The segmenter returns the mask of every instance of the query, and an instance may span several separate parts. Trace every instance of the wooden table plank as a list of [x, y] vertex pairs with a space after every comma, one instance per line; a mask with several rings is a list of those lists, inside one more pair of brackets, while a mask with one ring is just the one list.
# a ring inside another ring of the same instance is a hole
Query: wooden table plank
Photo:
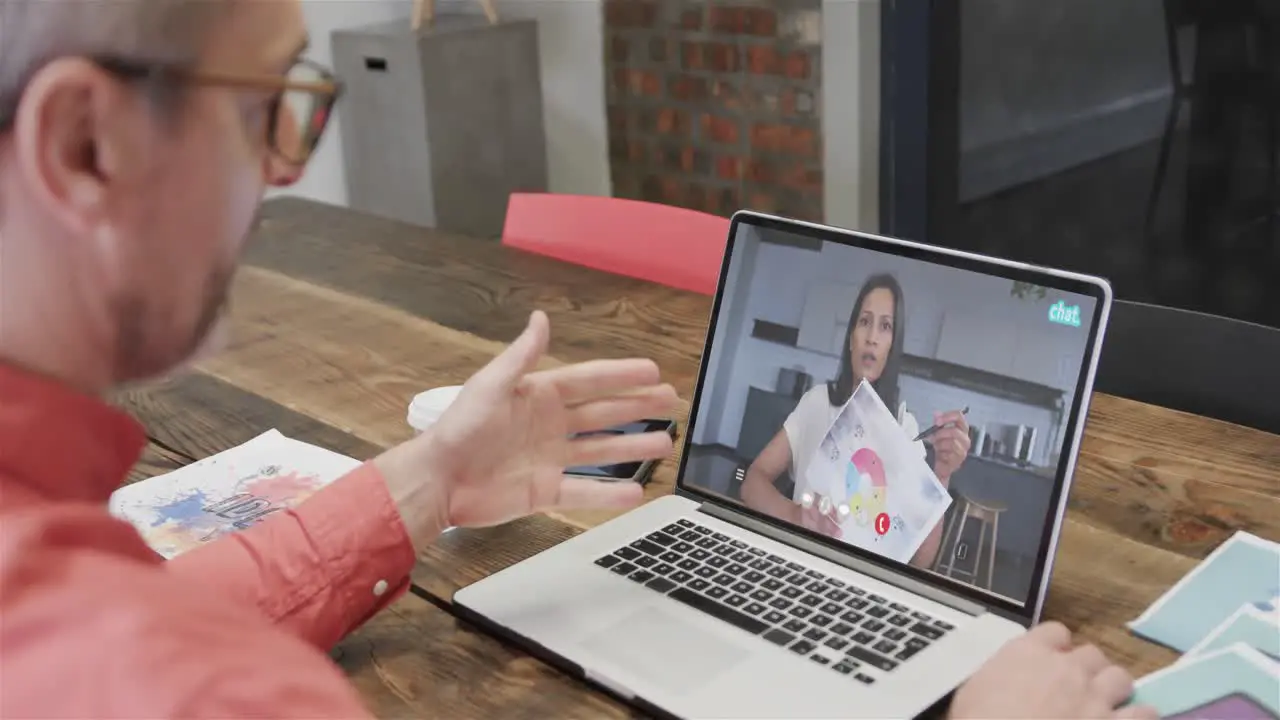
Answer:
[[[412, 433], [405, 420], [408, 403], [416, 392], [433, 387], [460, 383], [504, 349], [504, 343], [456, 330], [361, 297], [305, 283], [273, 272], [251, 267], [242, 271], [234, 287], [233, 344], [219, 356], [202, 364], [201, 371], [349, 432], [382, 448], [408, 439]], [[678, 460], [677, 455], [657, 467], [645, 492], [650, 498], [672, 492]], [[598, 524], [618, 512], [575, 511], [563, 517], [583, 527]], [[692, 370], [670, 372], [669, 366], [663, 366], [664, 376], [677, 375], [676, 389], [687, 397], [692, 390]], [[687, 402], [673, 414], [682, 429], [687, 422]], [[541, 367], [553, 367], [564, 363], [557, 356], [546, 357]], [[591, 320], [561, 323], [584, 331]], [[644, 355], [645, 347], [633, 346], [629, 354]]]
[[125, 485], [144, 479], [176, 470], [192, 462], [193, 458], [184, 454], [175, 452], [170, 449], [157, 444], [153, 441], [149, 443], [139, 461], [130, 471], [126, 479]]
[[504, 342], [517, 335], [534, 309], [547, 311], [553, 326], [551, 353], [568, 361], [621, 356], [643, 347], [646, 355], [667, 366], [697, 368], [712, 300], [708, 297], [561, 263], [486, 241], [466, 238], [298, 199], [280, 197], [264, 204], [261, 224], [245, 258], [248, 264], [378, 301], [454, 329]]
[[630, 709], [518, 650], [503, 645], [419, 597], [408, 596], [397, 601], [339, 644], [332, 654], [356, 687], [372, 713], [381, 718], [433, 718], [494, 717], [542, 720], [549, 718], [618, 718], [634, 716]]
[[1280, 493], [1280, 442], [1276, 435], [1229, 423], [1104, 395], [1094, 395], [1083, 453], [1105, 456], [1115, 461], [1155, 468], [1178, 475], [1194, 477], [1271, 497]]

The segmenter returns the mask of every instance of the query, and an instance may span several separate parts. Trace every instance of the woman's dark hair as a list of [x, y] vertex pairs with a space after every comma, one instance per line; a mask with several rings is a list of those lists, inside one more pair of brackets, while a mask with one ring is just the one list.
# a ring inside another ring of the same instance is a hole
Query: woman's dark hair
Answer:
[[878, 274], [869, 278], [860, 290], [850, 316], [840, 361], [838, 377], [827, 384], [829, 401], [833, 407], [843, 406], [855, 390], [851, 351], [852, 336], [867, 296], [874, 290], [885, 289], [891, 292], [894, 298], [894, 310], [892, 343], [882, 374], [872, 385], [890, 412], [896, 415], [899, 394], [898, 379], [904, 340], [905, 313], [903, 292], [897, 280], [890, 274]]

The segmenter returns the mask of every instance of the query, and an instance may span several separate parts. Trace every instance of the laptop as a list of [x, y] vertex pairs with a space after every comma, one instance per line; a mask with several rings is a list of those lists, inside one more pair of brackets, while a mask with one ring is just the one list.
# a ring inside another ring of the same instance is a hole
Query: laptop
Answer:
[[[1002, 646], [1041, 617], [1111, 300], [1110, 285], [1099, 278], [749, 212], [738, 212], [732, 221], [673, 492], [456, 592], [453, 602], [472, 621], [649, 713], [688, 718], [908, 718], [943, 707], [952, 692]], [[858, 503], [832, 489], [820, 499], [808, 490], [844, 457], [822, 455], [832, 442], [846, 442], [854, 405], [865, 409], [868, 432], [856, 441], [885, 455], [880, 483], [857, 452], [849, 457]], [[935, 413], [959, 413], [968, 423], [969, 448], [953, 433], [942, 433], [951, 450], [918, 437], [934, 425]], [[895, 513], [895, 494], [916, 499], [916, 483], [945, 489], [928, 500], [934, 510], [906, 523]], [[840, 531], [810, 520], [831, 517]], [[893, 549], [878, 540], [902, 533]], [[903, 438], [883, 433], [896, 422]]]

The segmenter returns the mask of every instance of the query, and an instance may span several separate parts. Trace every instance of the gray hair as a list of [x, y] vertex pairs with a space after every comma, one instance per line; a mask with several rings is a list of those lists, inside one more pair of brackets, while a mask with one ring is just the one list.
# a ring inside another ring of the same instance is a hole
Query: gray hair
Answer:
[[59, 57], [113, 57], [168, 64], [189, 64], [198, 60], [218, 23], [234, 0], [0, 0], [0, 127], [10, 120], [31, 77], [45, 64]]

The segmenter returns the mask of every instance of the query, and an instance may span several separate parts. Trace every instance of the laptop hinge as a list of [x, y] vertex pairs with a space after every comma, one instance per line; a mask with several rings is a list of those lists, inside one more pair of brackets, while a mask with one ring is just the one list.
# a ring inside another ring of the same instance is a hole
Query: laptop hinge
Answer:
[[704, 502], [699, 506], [699, 511], [831, 562], [872, 577], [910, 593], [921, 596], [975, 617], [990, 610], [982, 605], [942, 589], [827, 547], [792, 533], [787, 532], [725, 506]]

